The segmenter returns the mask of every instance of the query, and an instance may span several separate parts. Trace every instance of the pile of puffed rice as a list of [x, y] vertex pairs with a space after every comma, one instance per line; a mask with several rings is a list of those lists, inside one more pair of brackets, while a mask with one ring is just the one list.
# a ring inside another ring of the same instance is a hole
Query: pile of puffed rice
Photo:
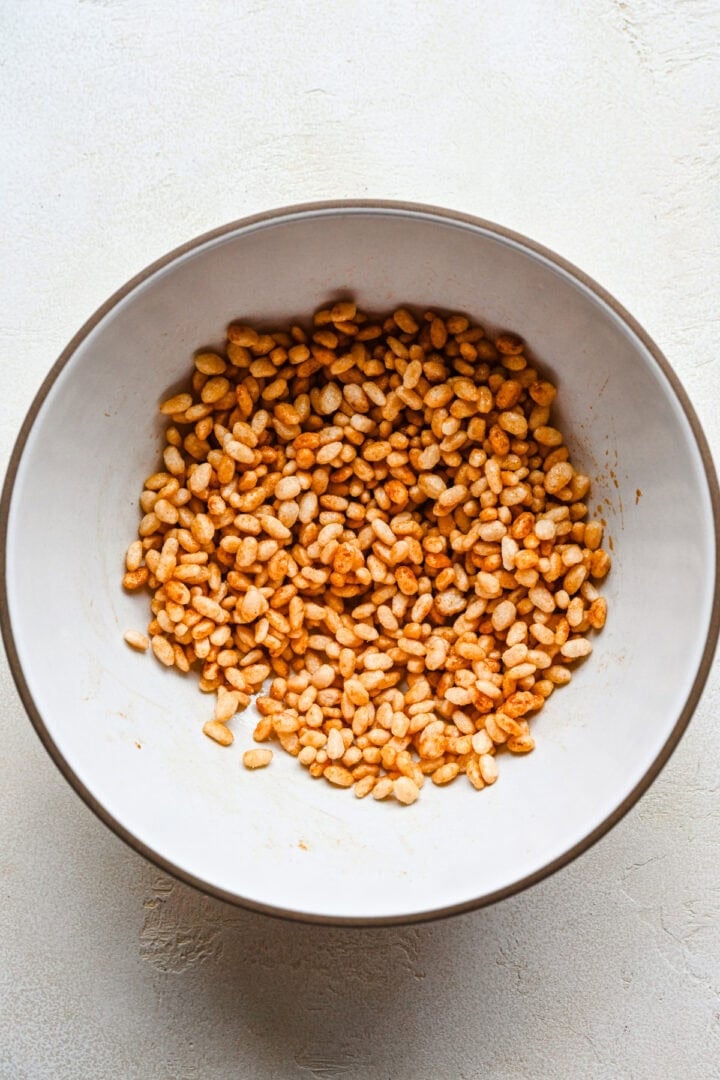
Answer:
[[[348, 299], [316, 312], [310, 332], [298, 325], [271, 333], [232, 323], [224, 353], [200, 352], [188, 389], [163, 402], [160, 412], [169, 418], [163, 470], [147, 478], [140, 500], [144, 516], [126, 557], [125, 589], [152, 591], [149, 636], [128, 630], [127, 643], [182, 671], [200, 667], [200, 690], [216, 694], [215, 716], [202, 730], [222, 746], [234, 742], [228, 722], [254, 698], [261, 717], [253, 733], [257, 743], [277, 742], [315, 776], [377, 799], [414, 803], [427, 776], [441, 786], [464, 774], [477, 790], [497, 780], [497, 752], [526, 753], [534, 748], [529, 722], [555, 688], [571, 681], [570, 664], [592, 652], [588, 633], [605, 625], [607, 605], [594, 584], [611, 568], [599, 521], [586, 521], [589, 478], [573, 469], [562, 433], [549, 422], [556, 388], [540, 376], [515, 333], [489, 335], [463, 315], [414, 314], [405, 308], [374, 319]], [[273, 751], [260, 747], [243, 755], [248, 769], [268, 765]]]

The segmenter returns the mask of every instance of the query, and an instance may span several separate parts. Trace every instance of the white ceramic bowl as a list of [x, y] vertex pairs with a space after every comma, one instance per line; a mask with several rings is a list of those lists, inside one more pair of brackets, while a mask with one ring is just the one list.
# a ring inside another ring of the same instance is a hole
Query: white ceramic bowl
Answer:
[[[28, 413], [10, 465], [1, 508], [5, 545], [3, 629], [12, 669], [28, 713], [50, 754], [79, 794], [116, 833], [166, 870], [218, 896], [256, 909], [306, 920], [359, 923], [403, 922], [458, 912], [504, 897], [538, 880], [584, 851], [627, 811], [664, 765], [688, 721], [704, 684], [718, 632], [716, 527], [719, 493], [709, 454], [693, 410], [670, 367], [633, 319], [585, 275], [534, 243], [485, 222], [437, 209], [396, 204], [342, 203], [283, 209], [229, 225], [168, 255], [125, 286], [80, 330], [51, 371]], [[219, 341], [232, 317], [271, 324], [310, 312], [337, 291], [352, 293], [364, 309], [385, 310], [404, 302], [466, 312], [482, 322], [522, 333], [559, 388], [558, 415], [576, 462], [594, 477], [591, 507], [600, 506], [614, 545], [614, 568], [605, 585], [610, 617], [591, 658], [533, 721], [538, 749], [526, 758], [504, 758], [498, 785], [479, 794], [462, 782], [440, 790], [429, 785], [412, 809], [365, 800], [316, 782], [283, 752], [260, 774], [243, 771], [240, 754], [251, 745], [252, 716], [235, 722], [236, 744], [223, 750], [199, 733], [210, 705], [195, 683], [126, 648], [123, 630], [146, 625], [148, 597], [125, 595], [120, 586], [124, 549], [137, 528], [139, 483], [157, 465], [161, 428], [155, 405], [188, 373], [195, 348]]]

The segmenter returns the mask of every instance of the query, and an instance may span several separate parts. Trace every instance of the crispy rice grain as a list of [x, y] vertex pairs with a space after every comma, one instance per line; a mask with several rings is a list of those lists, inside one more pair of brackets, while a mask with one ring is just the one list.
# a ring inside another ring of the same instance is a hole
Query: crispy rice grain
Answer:
[[[237, 321], [228, 327], [225, 353], [199, 352], [189, 386], [159, 405], [168, 423], [162, 470], [146, 478], [137, 538], [127, 548], [123, 586], [131, 592], [147, 587], [152, 595], [148, 636], [127, 630], [126, 643], [183, 672], [198, 670], [200, 690], [216, 695], [215, 714], [202, 731], [224, 747], [234, 742], [229, 722], [257, 696], [256, 743], [275, 741], [315, 777], [379, 801], [390, 797], [407, 806], [417, 800], [426, 775], [441, 787], [463, 773], [476, 791], [495, 783], [500, 753], [526, 754], [534, 748], [531, 720], [555, 689], [571, 681], [573, 664], [593, 651], [590, 636], [605, 625], [608, 605], [596, 586], [611, 570], [600, 521], [586, 520], [590, 479], [573, 466], [565, 441], [551, 414], [557, 389], [539, 373], [521, 338], [511, 332], [489, 335], [465, 316], [413, 311], [406, 306], [372, 320], [346, 298], [316, 312], [312, 325], [267, 332]], [[268, 766], [274, 753], [264, 748], [245, 751], [242, 763], [250, 769]]]

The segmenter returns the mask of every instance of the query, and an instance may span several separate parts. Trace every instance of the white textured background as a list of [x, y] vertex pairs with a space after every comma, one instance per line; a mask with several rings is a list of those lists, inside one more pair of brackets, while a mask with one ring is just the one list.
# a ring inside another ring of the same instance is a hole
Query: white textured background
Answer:
[[[318, 198], [377, 197], [424, 201], [472, 212], [526, 233], [583, 267], [632, 311], [664, 350], [691, 394], [715, 453], [720, 445], [719, 321], [720, 265], [720, 4], [715, 0], [292, 0], [285, 4], [271, 0], [4, 0], [0, 5], [2, 258], [0, 448], [5, 462], [25, 410], [58, 352], [99, 303], [147, 263], [200, 231], [269, 207]], [[356, 931], [283, 924], [222, 905], [166, 878], [102, 827], [61, 778], [39, 745], [3, 665], [0, 705], [0, 1075], [4, 1078], [184, 1080], [434, 1080], [720, 1078], [720, 678], [716, 669], [685, 740], [652, 790], [615, 830], [575, 864], [525, 894], [473, 915], [411, 929]]]

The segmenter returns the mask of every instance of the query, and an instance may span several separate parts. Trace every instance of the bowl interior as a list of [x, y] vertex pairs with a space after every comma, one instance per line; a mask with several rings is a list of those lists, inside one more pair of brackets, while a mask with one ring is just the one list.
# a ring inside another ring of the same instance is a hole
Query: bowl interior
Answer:
[[[601, 825], [632, 792], [670, 739], [696, 679], [712, 618], [715, 553], [712, 509], [705, 469], [688, 419], [662, 370], [640, 338], [602, 298], [551, 259], [489, 228], [422, 212], [348, 207], [290, 213], [243, 225], [188, 251], [143, 280], [115, 303], [73, 350], [38, 411], [17, 470], [8, 520], [7, 596], [15, 650], [34, 709], [68, 768], [115, 823], [155, 857], [212, 889], [262, 907], [333, 919], [397, 919], [447, 909], [496, 894], [557, 860]], [[534, 721], [537, 750], [526, 758], [503, 757], [498, 785], [476, 794], [465, 781], [440, 790], [428, 784], [412, 809], [365, 800], [312, 781], [293, 759], [279, 751], [270, 769], [250, 774], [241, 767], [241, 753], [252, 745], [253, 709], [235, 720], [236, 744], [223, 750], [200, 734], [213, 706], [195, 683], [126, 648], [122, 632], [147, 625], [148, 598], [122, 594], [123, 552], [137, 530], [139, 485], [156, 467], [162, 436], [156, 405], [190, 370], [194, 349], [221, 341], [225, 325], [235, 316], [271, 326], [310, 312], [329, 297], [350, 292], [366, 310], [386, 310], [402, 302], [467, 312], [477, 320], [520, 332], [559, 388], [556, 418], [568, 435], [574, 461], [593, 477], [590, 509], [605, 519], [616, 562], [603, 590], [609, 601], [609, 619], [591, 657]]]

